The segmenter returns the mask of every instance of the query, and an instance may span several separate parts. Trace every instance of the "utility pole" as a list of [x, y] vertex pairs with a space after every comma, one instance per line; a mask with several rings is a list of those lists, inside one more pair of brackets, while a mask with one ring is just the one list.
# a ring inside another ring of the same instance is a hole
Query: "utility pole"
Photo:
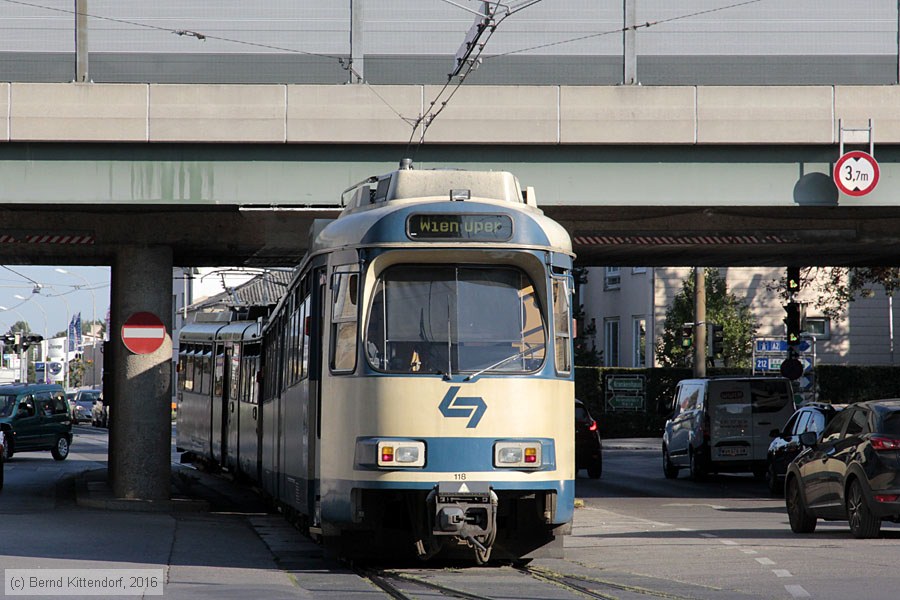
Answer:
[[694, 267], [695, 282], [694, 299], [695, 308], [694, 321], [694, 339], [693, 372], [695, 378], [706, 377], [706, 361], [707, 357], [706, 340], [706, 299], [705, 276], [705, 268], [701, 267]]
[[75, 0], [75, 33], [76, 63], [75, 82], [80, 83], [90, 83], [89, 72], [88, 26], [88, 0]]

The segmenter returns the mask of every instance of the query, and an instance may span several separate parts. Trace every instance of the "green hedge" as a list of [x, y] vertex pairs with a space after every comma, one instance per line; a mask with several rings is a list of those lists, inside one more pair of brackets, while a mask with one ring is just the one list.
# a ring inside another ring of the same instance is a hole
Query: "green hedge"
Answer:
[[872, 399], [900, 397], [900, 367], [878, 366], [860, 366], [818, 365], [815, 370], [818, 393], [817, 400], [836, 404], [843, 403], [853, 403]]

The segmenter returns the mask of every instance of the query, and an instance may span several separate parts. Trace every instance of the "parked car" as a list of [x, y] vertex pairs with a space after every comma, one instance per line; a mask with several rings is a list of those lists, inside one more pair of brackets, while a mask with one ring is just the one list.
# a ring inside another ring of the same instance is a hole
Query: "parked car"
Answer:
[[4, 461], [5, 452], [6, 434], [9, 429], [8, 424], [4, 423], [0, 425], [0, 491], [2, 491], [4, 480], [4, 467], [5, 459]]
[[575, 399], [575, 436], [576, 470], [586, 469], [591, 478], [600, 478], [602, 474], [602, 442], [597, 423], [581, 400]]
[[0, 424], [8, 425], [3, 448], [4, 459], [8, 460], [16, 452], [50, 450], [55, 460], [63, 460], [68, 456], [72, 438], [72, 417], [63, 387], [56, 384], [0, 384]]
[[774, 495], [779, 495], [783, 493], [784, 480], [788, 465], [803, 449], [799, 439], [801, 434], [807, 432], [813, 432], [818, 435], [838, 412], [846, 406], [823, 403], [808, 403], [796, 411], [781, 429], [773, 429], [771, 433], [772, 441], [768, 447], [766, 481], [770, 491]]
[[766, 470], [766, 456], [772, 428], [786, 421], [795, 409], [790, 381], [782, 377], [722, 377], [681, 380], [677, 385], [672, 404], [672, 413], [665, 426], [662, 447], [663, 470], [666, 478], [676, 478], [680, 469], [687, 468], [693, 480], [701, 479], [709, 473], [750, 471], [762, 479]]
[[856, 403], [837, 414], [818, 437], [812, 432], [801, 433], [800, 442], [807, 448], [789, 465], [785, 483], [785, 501], [791, 528], [794, 533], [811, 533], [816, 529], [817, 519], [849, 521], [850, 532], [857, 538], [871, 538], [879, 536], [882, 520], [900, 521], [900, 398]]

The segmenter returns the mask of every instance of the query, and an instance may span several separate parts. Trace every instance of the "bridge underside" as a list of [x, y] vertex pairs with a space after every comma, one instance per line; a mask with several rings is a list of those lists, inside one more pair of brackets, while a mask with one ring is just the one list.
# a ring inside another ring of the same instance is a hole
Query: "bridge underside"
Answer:
[[[808, 207], [802, 208], [714, 207], [545, 206], [542, 210], [565, 226], [572, 236], [578, 264], [586, 266], [780, 266], [790, 264], [829, 266], [888, 266], [900, 263], [900, 207]], [[326, 208], [289, 210], [261, 207], [246, 211], [234, 206], [179, 206], [163, 205], [136, 207], [85, 205], [80, 206], [10, 205], [3, 207], [0, 231], [0, 262], [7, 264], [63, 264], [110, 265], [121, 248], [131, 246], [170, 247], [175, 266], [296, 266], [307, 249], [309, 228], [314, 219], [334, 218], [339, 210]]]

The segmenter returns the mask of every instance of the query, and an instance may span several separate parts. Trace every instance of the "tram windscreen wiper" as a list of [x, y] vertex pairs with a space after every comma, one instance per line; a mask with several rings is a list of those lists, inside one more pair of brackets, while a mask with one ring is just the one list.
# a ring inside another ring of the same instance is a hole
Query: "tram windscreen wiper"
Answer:
[[468, 381], [486, 372], [494, 369], [518, 358], [520, 358], [529, 353], [535, 352], [544, 348], [544, 343], [538, 344], [533, 347], [530, 346], [493, 364], [465, 377], [463, 381]]

